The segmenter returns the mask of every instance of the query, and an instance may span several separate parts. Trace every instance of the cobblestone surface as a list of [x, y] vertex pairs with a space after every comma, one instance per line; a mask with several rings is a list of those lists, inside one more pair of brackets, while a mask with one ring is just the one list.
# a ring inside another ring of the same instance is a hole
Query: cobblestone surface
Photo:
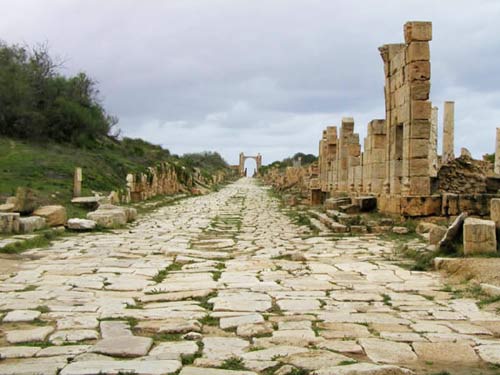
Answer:
[[456, 299], [445, 290], [438, 274], [408, 271], [385, 261], [383, 255], [392, 251], [391, 245], [373, 236], [334, 238], [330, 236], [307, 237], [301, 228], [291, 223], [263, 188], [250, 179], [243, 179], [213, 194], [184, 200], [143, 217], [131, 228], [110, 233], [90, 233], [60, 240], [47, 249], [32, 252], [36, 259], [23, 263], [15, 274], [0, 275], [0, 309], [2, 313], [0, 348], [0, 374], [164, 374], [178, 372], [183, 375], [288, 374], [294, 367], [321, 374], [431, 374], [446, 369], [451, 374], [494, 374], [500, 364], [500, 316], [480, 310], [472, 299]]

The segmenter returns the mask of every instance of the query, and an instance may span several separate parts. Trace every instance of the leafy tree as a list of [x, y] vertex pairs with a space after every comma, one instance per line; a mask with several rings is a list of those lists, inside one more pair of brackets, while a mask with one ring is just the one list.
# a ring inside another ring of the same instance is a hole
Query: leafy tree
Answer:
[[97, 88], [97, 83], [84, 73], [80, 73], [73, 77], [66, 77], [57, 72], [60, 65], [51, 58], [46, 45], [37, 46], [30, 49], [24, 46], [14, 45], [10, 46], [0, 40], [0, 135], [23, 139], [40, 140], [53, 140], [59, 142], [67, 142], [82, 146], [92, 144], [101, 137], [110, 137], [112, 128], [117, 124], [117, 119], [107, 114], [99, 100], [99, 92]]

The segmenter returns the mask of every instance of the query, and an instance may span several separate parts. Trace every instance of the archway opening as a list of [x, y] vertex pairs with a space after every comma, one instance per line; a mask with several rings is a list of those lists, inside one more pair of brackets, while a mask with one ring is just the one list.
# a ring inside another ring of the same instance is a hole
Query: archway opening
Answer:
[[257, 164], [255, 159], [253, 158], [247, 158], [244, 163], [244, 169], [246, 172], [246, 176], [249, 177], [255, 177], [257, 169]]

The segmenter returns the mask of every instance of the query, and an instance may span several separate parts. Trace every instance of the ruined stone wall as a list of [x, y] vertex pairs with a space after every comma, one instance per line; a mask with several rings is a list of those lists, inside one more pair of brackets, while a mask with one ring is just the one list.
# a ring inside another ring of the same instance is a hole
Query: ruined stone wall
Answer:
[[322, 138], [319, 144], [319, 154], [318, 163], [320, 188], [322, 192], [329, 193], [334, 188], [333, 185], [336, 179], [337, 162], [336, 164], [337, 156], [337, 127], [333, 126], [328, 126], [323, 132]]
[[386, 152], [386, 125], [385, 120], [373, 120], [368, 124], [367, 135], [364, 142], [363, 163], [363, 187], [362, 191], [368, 193], [381, 194], [383, 191], [383, 186], [385, 178], [386, 168], [385, 158]]
[[431, 132], [431, 104], [429, 100], [430, 88], [430, 53], [429, 42], [432, 38], [432, 24], [428, 22], [409, 22], [404, 25], [405, 44], [388, 44], [379, 48], [384, 63], [385, 77], [386, 129], [387, 138], [386, 157], [386, 173], [385, 192], [392, 195], [429, 195], [431, 191], [431, 185], [429, 173], [429, 148]]
[[[147, 173], [127, 174], [127, 188], [129, 200], [135, 202], [146, 200], [158, 195], [171, 195], [187, 190], [180, 181], [174, 166], [168, 163], [162, 163], [157, 166], [148, 168]], [[192, 182], [188, 182], [188, 186], [192, 184]]]

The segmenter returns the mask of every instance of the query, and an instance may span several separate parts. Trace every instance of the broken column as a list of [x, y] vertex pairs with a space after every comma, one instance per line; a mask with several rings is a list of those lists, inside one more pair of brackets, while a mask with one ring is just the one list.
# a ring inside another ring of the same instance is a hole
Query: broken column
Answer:
[[82, 173], [82, 168], [78, 167], [76, 167], [74, 173], [74, 180], [73, 193], [73, 197], [80, 197], [81, 195], [82, 182], [83, 178]]
[[354, 119], [345, 117], [342, 121], [340, 132], [339, 141], [337, 163], [337, 190], [341, 192], [347, 192], [349, 189], [349, 163], [350, 155], [349, 151], [350, 147], [351, 139], [354, 134]]
[[495, 156], [494, 173], [496, 174], [500, 174], [500, 128], [496, 128], [496, 141], [495, 152]]
[[454, 101], [446, 101], [444, 104], [443, 129], [443, 148], [442, 163], [444, 164], [454, 160]]
[[436, 177], [438, 169], [438, 162], [437, 147], [438, 139], [437, 135], [438, 131], [438, 107], [432, 107], [431, 120], [430, 138], [429, 147], [429, 172], [431, 177]]

